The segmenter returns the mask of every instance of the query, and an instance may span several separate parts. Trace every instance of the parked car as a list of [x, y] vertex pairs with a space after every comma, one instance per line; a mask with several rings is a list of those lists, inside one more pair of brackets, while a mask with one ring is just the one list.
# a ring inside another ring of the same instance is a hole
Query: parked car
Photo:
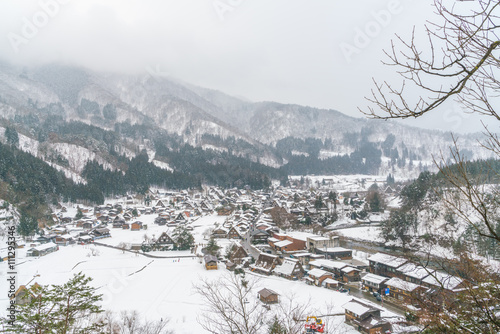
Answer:
[[381, 295], [379, 294], [381, 293], [375, 292], [374, 291], [372, 295], [376, 298], [377, 301], [381, 301], [382, 299]]

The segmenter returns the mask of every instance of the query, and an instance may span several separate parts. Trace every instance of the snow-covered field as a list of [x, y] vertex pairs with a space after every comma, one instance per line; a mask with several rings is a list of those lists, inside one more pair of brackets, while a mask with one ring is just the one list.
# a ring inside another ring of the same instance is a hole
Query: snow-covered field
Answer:
[[336, 230], [335, 231], [342, 235], [351, 239], [366, 241], [373, 242], [384, 242], [384, 239], [380, 237], [380, 226], [362, 226], [358, 227], [348, 228]]
[[[222, 263], [217, 271], [206, 271], [197, 257], [167, 258], [150, 258], [141, 255], [101, 246], [77, 244], [63, 247], [58, 251], [39, 258], [25, 258], [26, 249], [17, 250], [17, 285], [37, 282], [41, 284], [62, 284], [80, 271], [93, 278], [92, 283], [103, 296], [103, 308], [114, 311], [137, 310], [141, 316], [150, 320], [170, 319], [169, 327], [177, 333], [205, 333], [196, 317], [203, 312], [204, 303], [200, 296], [194, 293], [194, 287], [203, 278], [217, 280], [228, 272]], [[258, 276], [259, 280], [257, 285], [259, 289], [265, 287], [274, 290], [282, 296], [293, 294], [298, 303], [310, 303], [313, 312], [317, 314], [325, 314], [333, 312], [343, 312], [342, 306], [352, 298], [348, 295], [318, 287], [310, 286], [301, 281], [291, 281], [273, 276]], [[114, 246], [122, 242], [141, 242], [144, 234], [156, 234], [168, 228], [155, 225], [149, 220], [153, 217], [143, 216], [138, 219], [148, 224], [148, 230], [139, 232], [111, 229], [112, 238], [100, 240]], [[197, 244], [204, 242], [203, 232], [217, 222], [222, 222], [223, 217], [205, 216], [192, 223]], [[329, 318], [331, 333], [358, 333], [353, 328], [343, 323], [343, 316]], [[6, 280], [1, 280], [0, 315], [4, 315], [8, 302]], [[0, 276], [5, 277], [8, 271], [7, 262], [1, 262], [0, 267]], [[164, 255], [188, 255], [190, 252], [160, 252]], [[221, 240], [220, 246], [230, 242]], [[257, 276], [247, 272], [247, 276]], [[256, 297], [257, 290], [252, 295]]]

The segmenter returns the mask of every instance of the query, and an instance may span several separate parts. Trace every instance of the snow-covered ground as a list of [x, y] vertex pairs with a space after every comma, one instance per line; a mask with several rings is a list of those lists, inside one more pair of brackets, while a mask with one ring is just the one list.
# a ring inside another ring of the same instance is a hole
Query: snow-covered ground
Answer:
[[365, 241], [376, 242], [384, 242], [384, 239], [380, 237], [380, 226], [367, 226], [363, 226], [334, 230], [339, 234], [352, 239]]
[[[19, 249], [16, 256], [17, 285], [37, 282], [41, 284], [62, 284], [80, 271], [93, 278], [92, 283], [103, 296], [103, 308], [117, 312], [124, 310], [137, 310], [141, 316], [151, 320], [170, 319], [169, 326], [177, 333], [205, 333], [196, 317], [203, 312], [204, 303], [200, 296], [194, 293], [194, 287], [203, 278], [219, 280], [227, 271], [222, 263], [219, 270], [207, 271], [197, 257], [167, 258], [151, 258], [102, 246], [74, 244], [69, 246], [61, 246], [58, 251], [39, 258], [26, 258], [26, 249]], [[297, 303], [310, 303], [312, 311], [321, 314], [343, 312], [342, 306], [352, 298], [348, 295], [323, 288], [307, 285], [302, 281], [291, 281], [273, 276], [258, 276], [252, 273], [246, 275], [258, 278], [257, 289], [252, 295], [256, 297], [257, 290], [264, 287], [274, 290], [284, 297], [293, 294]], [[122, 242], [134, 243], [143, 241], [143, 234], [158, 235], [167, 228], [152, 224], [153, 214], [138, 218], [149, 226], [147, 230], [138, 232], [118, 229], [111, 229], [112, 238], [99, 240], [111, 245], [117, 245]], [[205, 230], [223, 221], [224, 217], [212, 215], [202, 217], [192, 223], [197, 244], [206, 242], [203, 235]], [[353, 328], [343, 323], [344, 316], [337, 316], [329, 319], [330, 333], [358, 333]], [[4, 315], [8, 303], [6, 281], [1, 280], [0, 315]], [[7, 262], [1, 262], [0, 267], [0, 276], [5, 277], [8, 271]], [[189, 252], [160, 252], [164, 255], [189, 255]], [[219, 244], [224, 247], [230, 242], [222, 239]]]

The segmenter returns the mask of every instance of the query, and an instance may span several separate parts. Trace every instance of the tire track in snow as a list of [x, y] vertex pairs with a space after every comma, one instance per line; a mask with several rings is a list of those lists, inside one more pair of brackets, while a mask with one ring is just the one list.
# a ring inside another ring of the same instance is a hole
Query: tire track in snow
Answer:
[[153, 263], [156, 260], [151, 260], [151, 261], [140, 269], [128, 275], [127, 276], [129, 277], [136, 274], [140, 272]]

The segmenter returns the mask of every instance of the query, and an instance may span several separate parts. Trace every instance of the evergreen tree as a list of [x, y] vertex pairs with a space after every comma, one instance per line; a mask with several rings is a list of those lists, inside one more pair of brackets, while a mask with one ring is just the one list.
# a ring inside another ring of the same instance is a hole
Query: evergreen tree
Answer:
[[218, 252], [221, 247], [218, 244], [216, 240], [212, 237], [211, 237], [206, 247], [205, 248], [206, 253], [209, 254], [216, 256], [217, 256]]
[[0, 322], [5, 325], [3, 330], [7, 333], [31, 334], [52, 333], [62, 334], [77, 333], [101, 333], [101, 329], [104, 324], [90, 321], [91, 316], [99, 314], [103, 312], [102, 307], [98, 304], [102, 301], [102, 296], [97, 294], [95, 288], [88, 285], [92, 279], [80, 273], [76, 274], [66, 283], [62, 285], [44, 286], [34, 285], [28, 289], [25, 296], [29, 296], [28, 302], [24, 304], [20, 304], [16, 305], [16, 319], [12, 322], [7, 318], [2, 318]]
[[411, 241], [416, 229], [418, 225], [418, 220], [417, 215], [408, 211], [398, 210], [392, 212], [388, 220], [382, 222], [381, 227], [381, 237], [386, 241], [392, 240], [394, 241], [398, 241], [402, 243], [403, 248]]
[[24, 237], [32, 236], [36, 233], [38, 232], [38, 223], [37, 219], [22, 211], [20, 220], [18, 226], [17, 225], [17, 230], [20, 235]]
[[192, 234], [183, 226], [177, 226], [174, 230], [172, 236], [173, 234], [173, 238], [175, 241], [177, 250], [187, 250], [194, 246], [194, 238]]
[[80, 207], [78, 205], [77, 210], [77, 212], [75, 216], [75, 219], [78, 220], [82, 218], [84, 216], [82, 211]]
[[384, 202], [382, 197], [378, 191], [371, 190], [367, 195], [365, 200], [368, 206], [368, 209], [372, 212], [379, 212], [383, 211]]
[[277, 316], [278, 315], [275, 315], [270, 323], [269, 328], [269, 334], [287, 334], [286, 328], [282, 325]]
[[319, 195], [315, 200], [314, 205], [315, 209], [322, 209], [320, 208], [324, 207], [324, 205], [323, 200], [321, 195]]
[[426, 171], [421, 173], [416, 181], [404, 187], [401, 192], [401, 196], [403, 200], [403, 205], [405, 209], [419, 209], [428, 191], [431, 187], [433, 180], [433, 176], [430, 172]]

